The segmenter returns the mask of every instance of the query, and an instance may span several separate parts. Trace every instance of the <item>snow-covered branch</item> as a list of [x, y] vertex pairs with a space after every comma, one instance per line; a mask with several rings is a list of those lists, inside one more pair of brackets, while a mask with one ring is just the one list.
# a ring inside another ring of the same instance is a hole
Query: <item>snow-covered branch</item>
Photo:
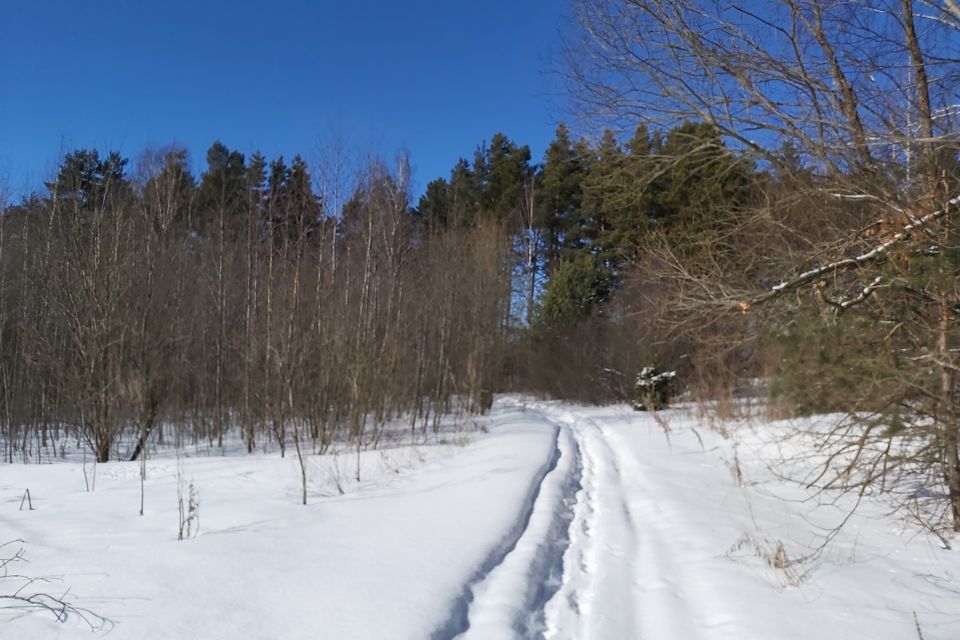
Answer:
[[863, 302], [879, 287], [882, 282], [882, 277], [878, 276], [869, 284], [863, 287], [857, 296], [844, 300], [833, 300], [825, 295], [822, 296], [826, 302], [843, 310], [846, 310]]
[[877, 202], [893, 210], [898, 213], [904, 213], [904, 210], [900, 207], [888, 201], [871, 194], [852, 194], [837, 192], [830, 192], [829, 195], [834, 198], [843, 200], [854, 201], [868, 201]]
[[960, 203], [960, 195], [949, 200], [942, 208], [916, 219], [903, 227], [902, 230], [872, 249], [858, 256], [839, 260], [804, 272], [788, 280], [783, 281], [747, 302], [741, 303], [741, 307], [745, 310], [753, 306], [775, 298], [786, 292], [812, 282], [826, 275], [856, 269], [886, 256], [889, 249], [909, 238], [914, 231], [921, 230], [947, 214], [950, 208]]

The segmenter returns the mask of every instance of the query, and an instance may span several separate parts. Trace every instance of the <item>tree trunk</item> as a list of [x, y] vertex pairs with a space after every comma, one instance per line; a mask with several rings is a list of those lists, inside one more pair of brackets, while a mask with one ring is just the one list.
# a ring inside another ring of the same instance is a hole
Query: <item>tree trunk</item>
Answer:
[[943, 439], [945, 451], [946, 478], [948, 486], [953, 522], [954, 531], [960, 532], [960, 448], [960, 438], [958, 438], [960, 427], [956, 422], [944, 427]]
[[153, 416], [150, 416], [144, 424], [136, 445], [129, 459], [130, 462], [136, 461], [139, 457], [144, 449], [147, 441], [154, 427], [155, 421]]
[[942, 430], [942, 438], [944, 449], [944, 475], [947, 485], [953, 521], [953, 529], [960, 532], [960, 449], [960, 426], [955, 419], [949, 418], [952, 413], [949, 409], [953, 406], [954, 377], [948, 361], [950, 354], [949, 334], [951, 310], [948, 300], [941, 295], [938, 346], [939, 356], [945, 360], [940, 372], [941, 380], [941, 398], [944, 416]]
[[95, 461], [98, 463], [104, 463], [109, 461], [110, 455], [110, 439], [106, 437], [97, 437], [95, 443]]

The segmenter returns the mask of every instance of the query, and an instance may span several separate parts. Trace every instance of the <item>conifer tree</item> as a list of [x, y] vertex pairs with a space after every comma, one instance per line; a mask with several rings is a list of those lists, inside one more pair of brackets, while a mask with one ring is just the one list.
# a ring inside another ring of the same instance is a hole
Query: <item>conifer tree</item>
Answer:
[[221, 216], [227, 231], [241, 215], [245, 204], [246, 168], [243, 154], [237, 151], [231, 151], [222, 143], [216, 140], [207, 152], [207, 170], [203, 173], [198, 190], [198, 231], [216, 235]]
[[583, 182], [589, 167], [591, 151], [584, 139], [574, 142], [566, 125], [560, 124], [556, 129], [555, 138], [550, 144], [545, 154], [543, 166], [539, 178], [538, 220], [543, 228], [546, 242], [547, 259], [553, 264], [565, 253], [583, 251], [588, 247], [585, 213], [582, 207], [583, 191]]
[[449, 225], [451, 216], [450, 187], [446, 180], [441, 177], [428, 183], [426, 190], [418, 202], [417, 211], [423, 222], [430, 230], [437, 230], [445, 228]]

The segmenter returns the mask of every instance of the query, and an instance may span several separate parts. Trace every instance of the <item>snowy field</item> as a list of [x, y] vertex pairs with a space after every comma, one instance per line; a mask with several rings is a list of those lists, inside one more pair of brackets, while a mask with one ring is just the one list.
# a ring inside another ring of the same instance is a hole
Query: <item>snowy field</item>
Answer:
[[[866, 499], [827, 547], [819, 548], [834, 526], [847, 517], [852, 497], [812, 498], [809, 491], [779, 479], [769, 467], [768, 444], [788, 423], [740, 423], [717, 430], [681, 410], [660, 413], [668, 426], [626, 407], [590, 408], [502, 399], [480, 429], [444, 442], [390, 447], [360, 454], [361, 482], [356, 481], [357, 454], [309, 456], [310, 504], [301, 505], [297, 462], [275, 453], [154, 457], [148, 461], [144, 516], [140, 516], [139, 464], [116, 462], [98, 465], [95, 490], [87, 491], [81, 462], [0, 465], [0, 542], [21, 538], [26, 559], [10, 572], [53, 580], [26, 585], [21, 595], [40, 591], [63, 596], [107, 637], [144, 640], [176, 638], [483, 639], [535, 638], [683, 640], [841, 638], [953, 640], [960, 638], [960, 552], [892, 514], [883, 502]], [[0, 608], [0, 639], [91, 638], [90, 627], [76, 614], [61, 624], [46, 612]], [[178, 542], [178, 493], [194, 485], [200, 514], [187, 539]], [[0, 582], [0, 593], [8, 595], [24, 583], [8, 576]], [[35, 510], [18, 509], [26, 488]]]

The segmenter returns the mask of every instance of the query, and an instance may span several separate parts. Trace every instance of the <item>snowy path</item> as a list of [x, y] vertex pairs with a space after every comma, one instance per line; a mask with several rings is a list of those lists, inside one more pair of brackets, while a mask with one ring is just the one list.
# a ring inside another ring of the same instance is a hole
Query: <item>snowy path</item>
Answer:
[[921, 611], [925, 638], [960, 638], [960, 621], [951, 572], [940, 563], [957, 564], [956, 554], [934, 554], [928, 541], [914, 541], [905, 566], [889, 562], [905, 544], [875, 513], [848, 523], [849, 542], [835, 541], [820, 566], [808, 566], [810, 584], [796, 579], [797, 574], [771, 567], [763, 556], [781, 542], [792, 556], [808, 551], [823, 535], [812, 523], [824, 515], [795, 495], [796, 487], [774, 485], [759, 492], [738, 486], [730, 474], [728, 440], [687, 418], [672, 417], [674, 429], [668, 439], [649, 414], [624, 413], [623, 408], [592, 409], [540, 402], [526, 408], [525, 415], [536, 415], [559, 428], [557, 460], [543, 478], [527, 516], [527, 524], [501, 562], [472, 582], [464, 631], [455, 637], [470, 640], [538, 639], [551, 640], [725, 640], [833, 637], [899, 638], [914, 635], [913, 611]]
[[538, 638], [564, 640], [619, 638], [696, 639], [704, 637], [697, 629], [723, 626], [722, 616], [703, 624], [702, 616], [690, 609], [697, 602], [698, 590], [675, 560], [685, 555], [671, 544], [663, 524], [676, 525], [661, 508], [652, 489], [657, 484], [644, 476], [644, 465], [636, 459], [629, 446], [610, 446], [615, 437], [605, 431], [596, 421], [571, 409], [544, 407], [537, 411], [559, 426], [558, 459], [542, 480], [526, 524], [509, 553], [471, 588], [473, 598], [467, 613], [467, 628], [459, 637], [468, 640], [500, 640], [508, 638]]
[[[96, 489], [87, 493], [79, 464], [0, 465], [0, 540], [26, 539], [31, 575], [61, 577], [75, 604], [97, 610], [115, 623], [108, 637], [162, 640], [171, 637], [370, 640], [795, 640], [866, 637], [882, 640], [916, 637], [915, 620], [922, 622], [924, 640], [960, 639], [960, 553], [940, 549], [937, 540], [897, 528], [882, 505], [865, 504], [816, 562], [797, 569], [804, 577], [772, 567], [767, 554], [779, 544], [791, 558], [808, 553], [843, 512], [841, 501], [821, 509], [807, 500], [809, 493], [770, 474], [760, 452], [771, 432], [791, 425], [770, 423], [729, 436], [680, 411], [664, 413], [672, 428], [669, 439], [653, 418], [621, 406], [590, 408], [509, 398], [501, 400], [468, 445], [407, 446], [362, 454], [365, 482], [336, 491], [354, 471], [356, 455], [311, 458], [311, 505], [299, 505], [299, 473], [293, 462], [273, 456], [196, 456], [182, 461], [184, 475], [197, 485], [202, 503], [200, 533], [192, 540], [176, 542], [178, 462], [160, 456], [148, 463], [147, 513], [139, 518], [138, 465], [127, 463], [102, 464]], [[91, 638], [83, 624], [58, 624], [47, 617], [6, 615], [0, 606], [0, 638]], [[30, 488], [37, 510], [17, 510], [24, 488]], [[747, 480], [739, 485], [730, 472], [735, 451]]]
[[559, 415], [560, 422], [575, 438], [583, 455], [581, 489], [577, 495], [569, 538], [570, 543], [563, 557], [563, 573], [561, 587], [547, 605], [544, 637], [560, 639], [622, 637], [633, 637], [636, 623], [632, 606], [608, 607], [605, 603], [624, 602], [624, 594], [631, 594], [635, 566], [636, 534], [628, 512], [619, 465], [598, 426], [569, 412]]
[[633, 606], [609, 607], [605, 603], [620, 602], [633, 591], [636, 539], [616, 459], [598, 425], [568, 412], [546, 414], [560, 426], [557, 461], [543, 479], [526, 526], [510, 552], [472, 588], [473, 599], [468, 610], [468, 627], [460, 637], [478, 640], [517, 638], [576, 639], [634, 637]]

